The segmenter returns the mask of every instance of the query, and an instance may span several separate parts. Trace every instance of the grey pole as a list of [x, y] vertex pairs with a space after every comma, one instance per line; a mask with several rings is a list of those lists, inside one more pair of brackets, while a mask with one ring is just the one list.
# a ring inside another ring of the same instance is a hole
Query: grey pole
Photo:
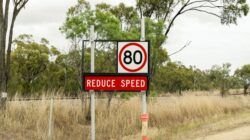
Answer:
[[[147, 92], [143, 91], [142, 96], [142, 113], [145, 114], [147, 113], [147, 108], [146, 97], [146, 93]], [[140, 41], [145, 41], [145, 20], [144, 16], [142, 16], [141, 23], [141, 37]]]
[[[148, 121], [147, 106], [146, 95], [146, 91], [142, 91], [142, 113], [141, 117], [142, 123], [142, 132], [141, 137], [142, 135], [142, 140], [148, 140], [147, 132], [148, 126]], [[142, 14], [141, 23], [141, 37], [140, 41], [145, 41], [145, 19], [143, 15]]]
[[[91, 97], [91, 140], [95, 140], [95, 95], [94, 91], [90, 91]], [[94, 64], [95, 60], [93, 59], [95, 59], [94, 54], [95, 48], [95, 44], [94, 40], [95, 36], [94, 30], [94, 26], [92, 25], [90, 28], [90, 35], [91, 51], [91, 73], [94, 73]]]

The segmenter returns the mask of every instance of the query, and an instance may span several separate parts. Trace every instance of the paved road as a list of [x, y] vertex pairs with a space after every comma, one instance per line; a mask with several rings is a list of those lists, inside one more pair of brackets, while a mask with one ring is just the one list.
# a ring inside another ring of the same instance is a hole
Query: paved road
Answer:
[[205, 136], [195, 139], [196, 140], [250, 140], [250, 125], [246, 126], [240, 127], [225, 131], [219, 132], [215, 134]]

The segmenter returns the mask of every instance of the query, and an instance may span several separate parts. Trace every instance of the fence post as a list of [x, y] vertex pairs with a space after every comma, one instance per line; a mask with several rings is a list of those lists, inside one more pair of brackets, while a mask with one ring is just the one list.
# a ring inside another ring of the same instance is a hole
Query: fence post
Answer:
[[3, 110], [1, 109], [5, 110], [6, 108], [7, 97], [7, 93], [6, 92], [2, 92], [0, 98], [0, 110]]
[[54, 106], [53, 100], [53, 96], [50, 101], [50, 105], [49, 118], [48, 123], [49, 121], [48, 126], [48, 140], [52, 140], [53, 138], [53, 104]]

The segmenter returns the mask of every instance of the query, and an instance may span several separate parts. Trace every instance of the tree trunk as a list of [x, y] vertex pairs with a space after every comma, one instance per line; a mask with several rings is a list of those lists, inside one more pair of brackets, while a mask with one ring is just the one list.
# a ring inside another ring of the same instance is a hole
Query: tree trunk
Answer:
[[10, 28], [8, 43], [7, 52], [6, 68], [5, 75], [5, 85], [4, 85], [7, 92], [7, 90], [8, 82], [10, 78], [10, 73], [11, 67], [10, 69], [11, 49], [13, 37], [13, 33], [14, 25], [17, 15], [15, 11], [13, 14], [13, 15]]
[[[0, 0], [0, 92], [1, 94], [2, 85], [1, 87], [3, 78], [2, 76], [3, 76], [2, 72], [3, 74], [3, 61], [4, 63], [3, 58], [3, 54], [4, 48], [3, 49], [4, 45], [3, 44], [4, 40], [3, 42], [4, 37], [3, 34], [4, 29], [4, 25], [3, 18], [4, 20], [3, 13], [3, 0]], [[1, 96], [0, 98], [1, 100]]]
[[179, 95], [182, 96], [182, 88], [179, 88]]
[[113, 93], [112, 92], [108, 92], [107, 94], [108, 98], [108, 101], [107, 108], [110, 109], [112, 99], [113, 95]]
[[224, 97], [225, 93], [225, 83], [223, 79], [221, 89], [221, 96]]
[[3, 110], [7, 109], [6, 108], [7, 97], [6, 99], [6, 97], [2, 97], [2, 94], [0, 94], [0, 111]]
[[5, 54], [6, 46], [6, 38], [8, 29], [9, 9], [10, 0], [6, 0], [5, 3], [5, 7], [3, 7], [3, 0], [0, 0], [0, 91], [2, 91], [6, 92], [7, 90], [7, 86], [9, 78], [10, 68], [10, 64], [11, 48], [13, 33], [14, 24], [17, 16], [21, 10], [26, 5], [29, 0], [26, 0], [14, 1], [14, 5], [13, 12], [10, 29], [8, 39], [7, 58], [7, 62], [5, 61], [6, 53]]
[[6, 82], [5, 67], [5, 52], [6, 36], [4, 24], [4, 21], [3, 16], [2, 18], [0, 14], [0, 92], [6, 92], [5, 85], [6, 85], [5, 80]]
[[244, 87], [244, 94], [245, 96], [249, 94], [248, 93], [247, 91], [250, 85], [249, 84], [245, 84]]
[[[89, 103], [88, 110], [86, 115], [86, 119], [87, 121], [91, 121], [91, 98], [89, 98]], [[89, 93], [88, 95], [90, 95]]]

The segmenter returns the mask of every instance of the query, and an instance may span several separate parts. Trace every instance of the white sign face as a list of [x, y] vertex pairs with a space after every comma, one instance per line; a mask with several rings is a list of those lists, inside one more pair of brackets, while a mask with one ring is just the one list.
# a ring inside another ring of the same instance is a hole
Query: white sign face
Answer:
[[149, 46], [148, 42], [118, 42], [118, 52], [117, 56], [118, 66], [118, 73], [148, 73], [148, 69], [149, 65], [148, 66], [149, 56]]

